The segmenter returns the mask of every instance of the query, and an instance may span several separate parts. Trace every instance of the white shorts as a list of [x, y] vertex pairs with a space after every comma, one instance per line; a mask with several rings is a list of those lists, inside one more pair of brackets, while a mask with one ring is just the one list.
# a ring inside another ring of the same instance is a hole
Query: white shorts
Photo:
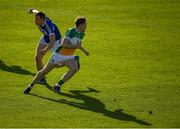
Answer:
[[[60, 40], [56, 40], [58, 41], [55, 41], [54, 47], [50, 49], [51, 52], [55, 52], [53, 51], [59, 46], [60, 42]], [[45, 42], [47, 41], [45, 41], [43, 36], [42, 36], [39, 41], [39, 44], [48, 45], [50, 44]]]
[[74, 56], [65, 56], [58, 53], [56, 53], [54, 52], [51, 57], [49, 61], [49, 63], [54, 64], [59, 64], [59, 65], [63, 63], [64, 61], [68, 61], [69, 60], [74, 59]]

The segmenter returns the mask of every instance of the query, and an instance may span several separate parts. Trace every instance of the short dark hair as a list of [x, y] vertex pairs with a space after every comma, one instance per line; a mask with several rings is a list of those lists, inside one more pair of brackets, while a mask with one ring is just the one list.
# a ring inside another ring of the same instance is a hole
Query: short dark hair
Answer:
[[84, 24], [86, 22], [86, 18], [81, 16], [78, 16], [75, 20], [76, 27], [77, 27], [81, 24]]
[[43, 19], [47, 18], [46, 17], [45, 13], [41, 12], [39, 12], [34, 16], [37, 16]]

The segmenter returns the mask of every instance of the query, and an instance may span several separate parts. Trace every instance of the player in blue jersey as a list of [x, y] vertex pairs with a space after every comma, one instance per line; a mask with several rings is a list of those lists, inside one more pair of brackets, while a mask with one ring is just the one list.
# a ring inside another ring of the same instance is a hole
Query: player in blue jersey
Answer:
[[[38, 27], [39, 29], [43, 34], [43, 35], [40, 39], [38, 44], [37, 47], [35, 58], [37, 70], [39, 71], [44, 67], [43, 62], [42, 60], [44, 55], [49, 51], [53, 52], [58, 46], [60, 44], [61, 36], [60, 32], [58, 28], [44, 13], [32, 8], [28, 10], [28, 13], [33, 14], [35, 14], [35, 23]], [[38, 81], [38, 82], [42, 84], [46, 84], [46, 80], [43, 76], [43, 78]]]
[[55, 68], [60, 67], [67, 67], [69, 70], [66, 72], [64, 74], [61, 78], [52, 88], [55, 92], [60, 93], [61, 93], [61, 89], [62, 85], [68, 81], [70, 79], [78, 72], [80, 67], [79, 56], [74, 55], [76, 50], [78, 49], [82, 51], [86, 56], [89, 56], [89, 54], [88, 50], [85, 49], [82, 44], [82, 40], [84, 39], [85, 33], [87, 26], [87, 22], [85, 17], [78, 16], [75, 20], [75, 27], [68, 29], [65, 34], [64, 38], [63, 38], [61, 43], [58, 47], [54, 52], [51, 57], [49, 61], [42, 70], [38, 71], [36, 74], [36, 75], [30, 84], [25, 88], [24, 93], [25, 94], [29, 94], [33, 87], [39, 79], [46, 75]]

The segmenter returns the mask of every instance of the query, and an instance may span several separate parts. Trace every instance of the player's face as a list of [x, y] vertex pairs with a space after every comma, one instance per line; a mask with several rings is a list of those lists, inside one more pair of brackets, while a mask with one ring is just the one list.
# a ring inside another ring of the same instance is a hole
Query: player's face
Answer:
[[85, 24], [81, 24], [81, 31], [84, 32], [86, 31], [87, 26], [87, 22], [83, 23]]
[[41, 26], [44, 24], [44, 19], [39, 17], [40, 16], [36, 16], [35, 19], [35, 24]]

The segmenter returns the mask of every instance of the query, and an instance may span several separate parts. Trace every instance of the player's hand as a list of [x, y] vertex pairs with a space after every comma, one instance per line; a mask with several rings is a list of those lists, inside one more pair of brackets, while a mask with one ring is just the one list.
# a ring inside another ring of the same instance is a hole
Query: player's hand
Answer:
[[30, 8], [29, 10], [28, 8], [28, 12], [29, 14], [33, 13], [34, 8]]
[[89, 56], [90, 53], [87, 51], [84, 52], [86, 56]]
[[48, 52], [44, 49], [42, 49], [41, 51], [40, 49], [40, 54], [43, 55], [44, 55]]

